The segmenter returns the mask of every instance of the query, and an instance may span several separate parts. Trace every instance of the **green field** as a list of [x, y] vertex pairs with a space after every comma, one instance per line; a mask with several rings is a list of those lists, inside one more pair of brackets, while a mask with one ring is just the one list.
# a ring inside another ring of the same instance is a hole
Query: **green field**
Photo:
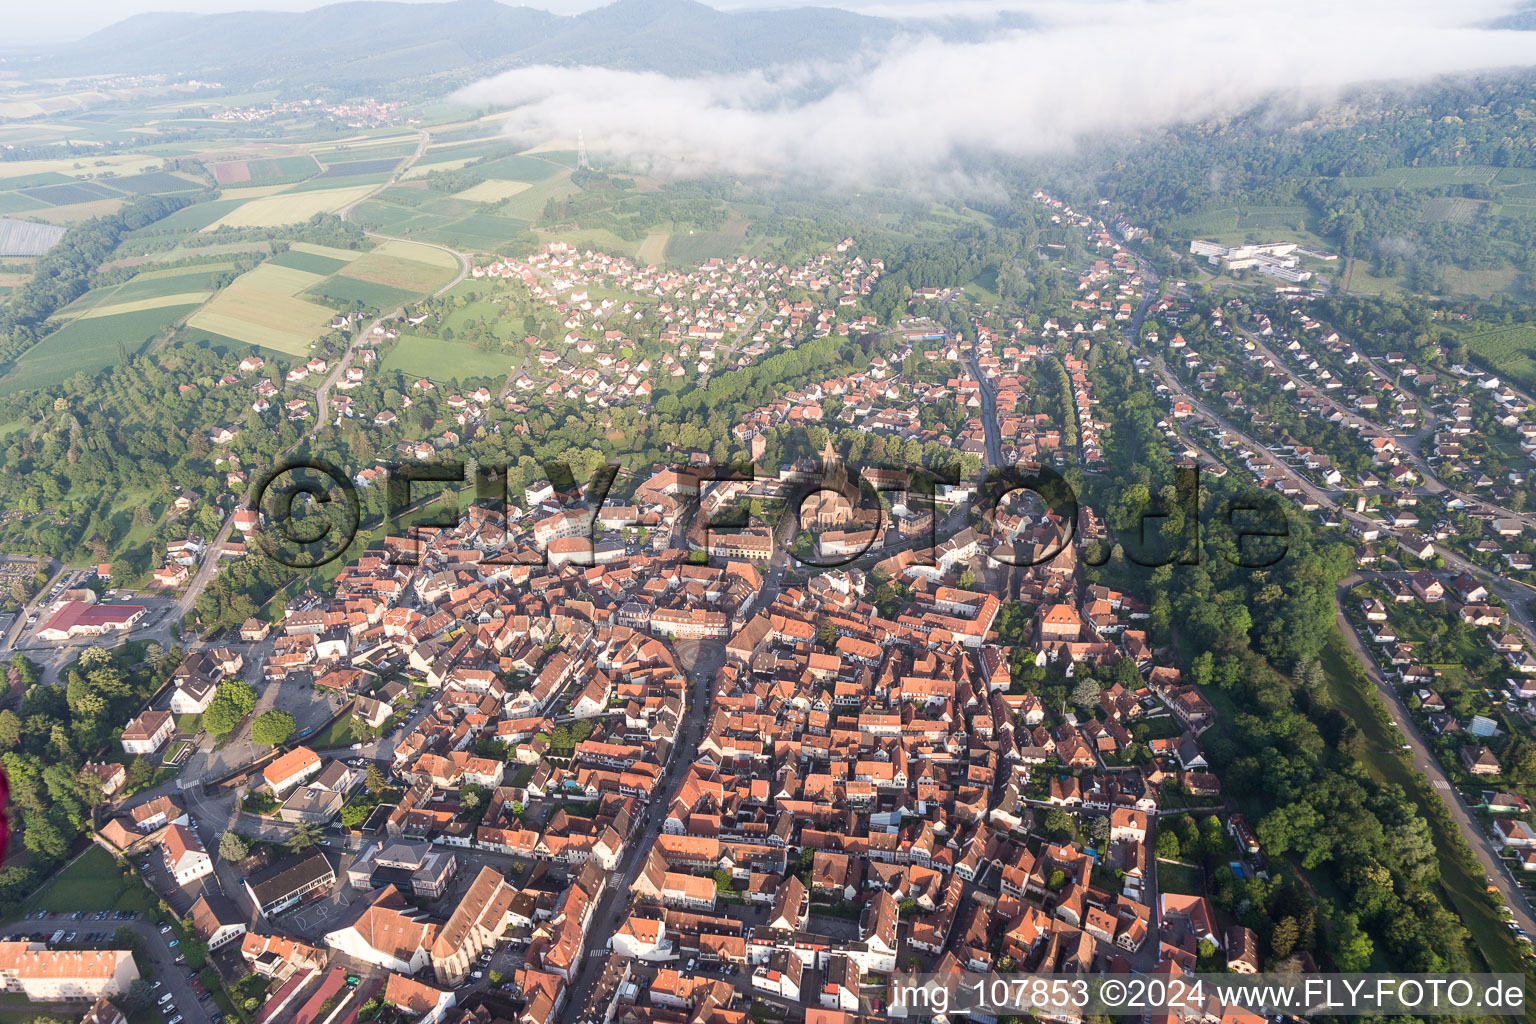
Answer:
[[469, 168], [472, 172], [488, 179], [504, 179], [527, 182], [537, 182], [561, 172], [565, 169], [556, 163], [534, 156], [514, 155], [500, 158]]
[[515, 359], [506, 352], [481, 352], [472, 345], [410, 335], [402, 335], [396, 344], [382, 359], [382, 369], [386, 372], [399, 370], [413, 377], [424, 377], [441, 382], [453, 379], [466, 380], [476, 377], [489, 377], [504, 381]]
[[748, 225], [745, 220], [736, 219], [728, 222], [719, 231], [691, 233], [678, 232], [673, 234], [667, 244], [666, 251], [667, 262], [680, 267], [695, 267], [708, 259], [718, 257], [723, 258], [735, 255], [743, 246]]
[[308, 191], [290, 192], [253, 199], [226, 214], [211, 226], [252, 227], [265, 227], [299, 223], [318, 213], [332, 212], [360, 198], [372, 189], [367, 185], [355, 185], [349, 187], [316, 189]]
[[421, 292], [399, 288], [375, 282], [365, 281], [343, 275], [337, 275], [312, 287], [306, 294], [319, 298], [330, 299], [344, 307], [357, 304], [383, 312], [389, 311], [417, 297]]
[[1221, 243], [1242, 242], [1251, 234], [1268, 240], [1268, 236], [1281, 233], [1288, 237], [1322, 243], [1306, 230], [1305, 220], [1308, 210], [1302, 206], [1265, 207], [1261, 206], [1236, 206], [1195, 214], [1180, 218], [1174, 223], [1174, 230], [1182, 237], [1209, 239]]
[[189, 319], [190, 326], [250, 344], [294, 355], [306, 355], [313, 341], [323, 334], [332, 316], [331, 309], [285, 293], [281, 289], [289, 286], [286, 275], [298, 275], [310, 280], [302, 271], [264, 265], [243, 276], [216, 296]]
[[43, 208], [46, 204], [15, 192], [0, 192], [0, 214], [13, 214]]
[[273, 255], [267, 262], [279, 266], [324, 275], [328, 275], [348, 265], [345, 261], [313, 253], [293, 250]]
[[1466, 165], [1462, 166], [1428, 167], [1408, 167], [1392, 169], [1368, 176], [1348, 176], [1337, 179], [1339, 183], [1353, 189], [1409, 189], [1434, 188], [1470, 184], [1491, 184], [1501, 169], [1487, 165]]
[[75, 861], [60, 872], [53, 881], [25, 902], [27, 911], [42, 909], [58, 912], [91, 911], [122, 909], [150, 910], [154, 903], [145, 887], [133, 877], [125, 878], [112, 855], [101, 847], [93, 845]]
[[81, 371], [93, 374], [117, 362], [119, 344], [133, 355], [174, 323], [197, 307], [193, 305], [173, 305], [75, 320], [49, 335], [19, 358], [15, 367], [0, 380], [0, 393], [51, 386]]
[[96, 200], [121, 197], [120, 192], [93, 182], [76, 182], [69, 184], [47, 185], [25, 190], [21, 194], [55, 206], [63, 206], [91, 202]]
[[1469, 349], [1503, 373], [1528, 383], [1536, 381], [1536, 327], [1513, 327], [1469, 336], [1464, 339]]
[[175, 233], [202, 230], [243, 205], [247, 201], [240, 199], [220, 199], [187, 207], [177, 211], [143, 229], [143, 233]]
[[174, 268], [170, 271], [152, 271], [139, 275], [119, 287], [111, 296], [112, 304], [162, 297], [182, 293], [211, 289], [215, 277], [229, 269], [229, 263], [212, 267]]

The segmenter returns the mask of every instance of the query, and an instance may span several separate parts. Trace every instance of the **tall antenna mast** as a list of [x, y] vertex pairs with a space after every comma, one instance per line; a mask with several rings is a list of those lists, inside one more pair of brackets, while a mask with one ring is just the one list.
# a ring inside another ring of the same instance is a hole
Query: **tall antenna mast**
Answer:
[[577, 170], [592, 171], [588, 158], [584, 142], [584, 138], [581, 130], [579, 128], [578, 133], [578, 159]]

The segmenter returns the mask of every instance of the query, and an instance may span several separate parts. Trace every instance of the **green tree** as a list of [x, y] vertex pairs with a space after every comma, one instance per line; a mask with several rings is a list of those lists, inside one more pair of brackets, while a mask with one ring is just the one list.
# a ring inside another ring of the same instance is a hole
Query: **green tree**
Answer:
[[296, 724], [292, 715], [285, 711], [275, 709], [265, 712], [256, 718], [251, 727], [251, 737], [254, 742], [274, 747], [284, 742], [294, 734]]
[[1299, 926], [1297, 920], [1291, 916], [1285, 916], [1277, 922], [1270, 936], [1270, 944], [1273, 957], [1277, 960], [1282, 960], [1289, 956], [1295, 948], [1299, 935]]
[[365, 775], [365, 786], [370, 794], [377, 795], [387, 788], [387, 780], [376, 762], [370, 762]]
[[1374, 950], [1374, 944], [1368, 935], [1361, 929], [1359, 918], [1355, 913], [1344, 913], [1339, 919], [1332, 933], [1333, 957], [1336, 966], [1342, 972], [1360, 972], [1368, 969]]
[[1156, 854], [1159, 858], [1175, 860], [1180, 856], [1180, 846], [1178, 838], [1172, 830], [1167, 828], [1158, 829], [1156, 845]]
[[293, 850], [298, 851], [310, 848], [316, 845], [324, 835], [319, 826], [312, 822], [303, 822], [297, 825], [287, 841], [287, 845]]
[[222, 834], [219, 844], [219, 854], [222, 859], [228, 862], [238, 862], [245, 859], [249, 854], [248, 846], [239, 834], [234, 831], [227, 831]]

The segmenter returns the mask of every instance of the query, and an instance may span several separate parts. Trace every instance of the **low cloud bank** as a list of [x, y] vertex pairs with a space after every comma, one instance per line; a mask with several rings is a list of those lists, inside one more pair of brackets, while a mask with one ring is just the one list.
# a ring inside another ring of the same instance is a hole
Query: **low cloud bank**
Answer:
[[505, 131], [514, 139], [531, 142], [583, 132], [594, 161], [617, 159], [674, 178], [711, 174], [805, 176], [835, 182], [917, 183], [948, 175], [968, 155], [1036, 156], [1069, 151], [1082, 138], [1142, 131], [1236, 113], [1275, 97], [1311, 103], [1364, 83], [1409, 83], [1440, 75], [1536, 65], [1536, 33], [1483, 28], [1513, 5], [1484, 0], [1448, 4], [1435, 0], [1296, 0], [1283, 6], [1227, 0], [1093, 0], [1089, 2], [1010, 4], [1031, 15], [1038, 28], [994, 32], [978, 20], [975, 41], [957, 42], [909, 33], [880, 53], [860, 53], [838, 66], [790, 66], [746, 73], [685, 78], [591, 67], [532, 67], [511, 71], [468, 87], [458, 95], [465, 102], [511, 108]]

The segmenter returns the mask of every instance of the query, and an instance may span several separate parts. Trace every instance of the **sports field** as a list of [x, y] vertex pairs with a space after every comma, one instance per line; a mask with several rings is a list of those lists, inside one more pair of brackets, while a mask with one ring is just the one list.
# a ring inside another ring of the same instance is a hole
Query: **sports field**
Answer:
[[487, 180], [454, 194], [454, 198], [475, 202], [494, 202], [513, 196], [530, 188], [530, 183], [521, 181], [501, 180]]
[[118, 312], [110, 315], [90, 315], [71, 321], [24, 353], [10, 373], [0, 379], [0, 393], [51, 386], [79, 372], [93, 374], [117, 362], [120, 343], [132, 356], [193, 309], [196, 305], [163, 305], [157, 307]]
[[265, 227], [299, 223], [318, 213], [329, 213], [341, 208], [372, 191], [372, 185], [359, 185], [349, 187], [279, 194], [252, 200], [231, 211], [203, 230], [212, 230], [220, 226], [241, 227]]

